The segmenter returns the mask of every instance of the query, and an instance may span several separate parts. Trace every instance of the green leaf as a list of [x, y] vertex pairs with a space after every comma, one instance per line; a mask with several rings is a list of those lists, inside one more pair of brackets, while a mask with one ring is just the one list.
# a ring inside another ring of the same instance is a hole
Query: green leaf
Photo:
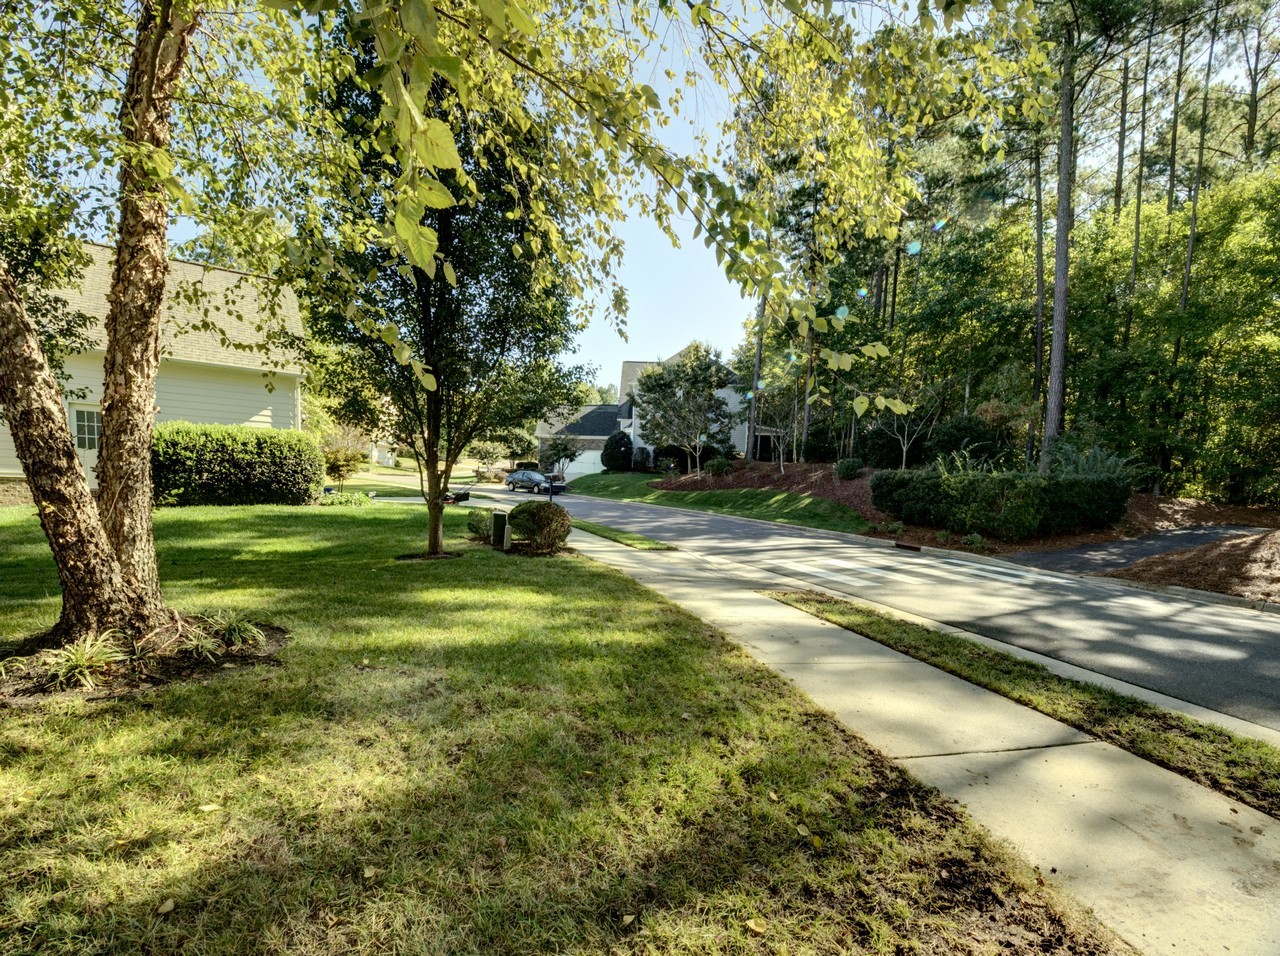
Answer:
[[446, 280], [450, 286], [456, 288], [457, 284], [457, 280], [455, 271], [451, 263], [446, 260], [443, 264], [444, 275]]
[[414, 138], [418, 156], [424, 165], [435, 168], [460, 169], [462, 164], [455, 143], [453, 133], [447, 124], [436, 118], [431, 118], [424, 121], [420, 131]]
[[528, 36], [536, 36], [538, 32], [538, 22], [516, 3], [508, 3], [507, 8], [507, 13], [510, 19], [512, 27]]
[[866, 396], [858, 395], [853, 402], [853, 408], [856, 416], [861, 417], [867, 410], [870, 405], [870, 401]]

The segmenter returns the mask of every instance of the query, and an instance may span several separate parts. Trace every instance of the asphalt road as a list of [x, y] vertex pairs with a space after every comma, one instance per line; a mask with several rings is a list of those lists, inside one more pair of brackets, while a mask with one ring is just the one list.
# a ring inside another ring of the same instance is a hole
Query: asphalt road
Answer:
[[[567, 495], [555, 498], [575, 516], [669, 542], [691, 552], [714, 556], [805, 580], [984, 635], [1280, 731], [1280, 615], [1151, 593], [1102, 579], [1084, 579], [1029, 568], [991, 564], [864, 544], [844, 535], [660, 507]], [[527, 494], [486, 487], [485, 493], [508, 505], [527, 499]]]

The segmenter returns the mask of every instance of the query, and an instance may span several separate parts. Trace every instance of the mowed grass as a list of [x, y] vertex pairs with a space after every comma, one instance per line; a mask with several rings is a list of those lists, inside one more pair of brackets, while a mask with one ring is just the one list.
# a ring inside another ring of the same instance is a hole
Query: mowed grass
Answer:
[[1245, 737], [1100, 686], [1057, 676], [1045, 667], [957, 635], [942, 633], [880, 613], [865, 605], [812, 592], [776, 592], [773, 597], [1032, 708], [1280, 819], [1280, 750], [1261, 741]]
[[573, 517], [572, 522], [573, 528], [608, 539], [638, 550], [665, 551], [673, 551], [678, 549], [674, 546], [639, 534], [624, 531], [600, 524]]
[[[974, 829], [952, 805], [912, 781], [714, 631], [620, 575], [576, 556], [526, 559], [466, 542], [462, 509], [448, 510], [448, 560], [405, 562], [394, 557], [421, 549], [426, 517], [420, 507], [386, 505], [367, 509], [307, 508], [166, 509], [155, 514], [160, 560], [168, 600], [182, 611], [244, 608], [291, 631], [280, 666], [245, 667], [113, 702], [67, 697], [0, 712], [0, 954], [57, 953], [309, 954], [1115, 952], [1105, 934]], [[30, 508], [0, 509], [0, 638], [21, 636], [52, 623], [57, 613], [57, 578]]]
[[576, 494], [625, 501], [666, 505], [728, 515], [754, 518], [815, 529], [858, 533], [868, 527], [866, 520], [851, 507], [809, 495], [758, 489], [710, 489], [703, 491], [663, 491], [649, 487], [649, 483], [659, 479], [653, 474], [631, 472], [587, 475], [573, 480], [570, 490]]

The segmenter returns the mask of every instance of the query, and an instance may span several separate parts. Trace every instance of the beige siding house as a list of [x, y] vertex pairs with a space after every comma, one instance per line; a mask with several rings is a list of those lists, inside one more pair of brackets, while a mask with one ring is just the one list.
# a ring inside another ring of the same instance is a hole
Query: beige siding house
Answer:
[[[161, 349], [162, 359], [157, 380], [157, 421], [180, 420], [213, 424], [240, 424], [266, 428], [296, 428], [301, 426], [301, 365], [281, 344], [281, 336], [301, 338], [302, 328], [295, 297], [287, 289], [276, 297], [260, 277], [177, 260], [171, 264], [164, 305]], [[85, 270], [82, 288], [60, 292], [72, 310], [84, 312], [95, 320], [88, 334], [94, 348], [68, 358], [69, 388], [84, 393], [67, 401], [68, 417], [83, 464], [92, 483], [100, 428], [105, 334], [102, 323], [106, 313], [114, 249], [96, 245], [89, 248], [94, 260]], [[0, 502], [26, 493], [12, 486], [24, 477], [8, 429], [0, 424]]]

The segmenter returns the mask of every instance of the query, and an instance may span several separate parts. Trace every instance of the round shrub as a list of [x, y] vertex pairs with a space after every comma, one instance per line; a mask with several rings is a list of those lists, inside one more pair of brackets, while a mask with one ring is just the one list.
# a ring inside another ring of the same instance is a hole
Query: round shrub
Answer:
[[618, 430], [607, 438], [601, 452], [601, 464], [608, 471], [626, 471], [631, 468], [633, 457], [633, 441], [625, 431]]
[[722, 458], [715, 458], [706, 463], [704, 469], [707, 474], [714, 477], [722, 477], [728, 475], [732, 470], [732, 463], [729, 459], [721, 457]]
[[151, 461], [154, 499], [159, 503], [189, 505], [307, 504], [316, 498], [323, 484], [325, 464], [323, 453], [313, 440], [299, 431], [179, 422], [158, 423], [153, 434]]
[[479, 540], [487, 542], [492, 539], [492, 511], [486, 508], [473, 508], [468, 512], [467, 521], [467, 527], [473, 537]]
[[651, 460], [650, 449], [644, 446], [634, 448], [632, 459], [632, 470], [645, 471], [650, 468]]
[[836, 463], [835, 470], [836, 477], [843, 480], [852, 480], [857, 478], [863, 467], [863, 463], [858, 458], [842, 458]]
[[536, 553], [552, 553], [562, 548], [571, 529], [571, 520], [567, 511], [552, 501], [527, 501], [515, 507], [508, 515], [508, 521], [515, 534], [530, 545], [530, 549]]

